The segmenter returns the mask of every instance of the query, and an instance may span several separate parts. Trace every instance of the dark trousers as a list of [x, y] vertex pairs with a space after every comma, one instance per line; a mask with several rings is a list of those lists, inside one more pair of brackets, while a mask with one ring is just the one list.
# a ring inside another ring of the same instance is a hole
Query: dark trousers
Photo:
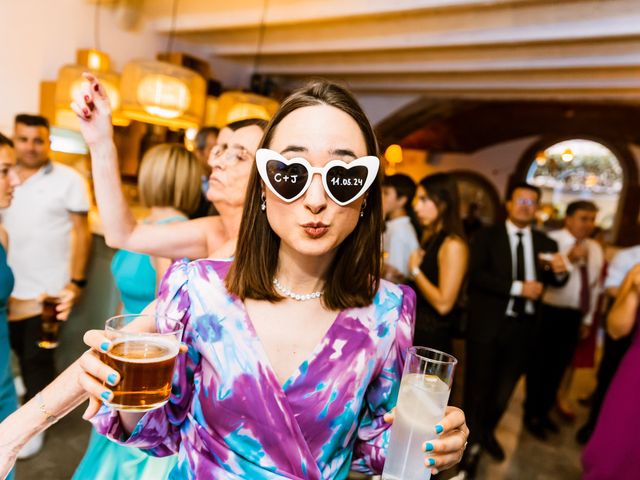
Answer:
[[612, 339], [608, 334], [605, 337], [602, 360], [599, 365], [597, 376], [597, 385], [594, 393], [591, 407], [586, 425], [591, 428], [595, 428], [602, 404], [606, 395], [609, 386], [613, 378], [622, 359], [625, 355], [631, 343], [632, 335], [616, 340]]
[[547, 416], [555, 403], [558, 389], [566, 369], [571, 363], [579, 338], [580, 327], [583, 315], [579, 310], [570, 308], [562, 308], [543, 304], [542, 308], [538, 331], [534, 333], [533, 340], [536, 347], [532, 352], [531, 358], [527, 368], [526, 381], [525, 417], [536, 418], [542, 418]]
[[535, 331], [537, 318], [531, 315], [522, 315], [517, 318], [507, 317], [497, 337], [488, 341], [479, 342], [471, 338], [467, 338], [465, 388], [465, 412], [471, 433], [470, 441], [482, 443], [485, 438], [494, 434], [495, 428], [503, 414], [520, 376], [524, 373], [530, 349], [531, 332]]
[[22, 377], [26, 388], [26, 392], [23, 401], [26, 402], [32, 398], [55, 378], [54, 349], [40, 349], [37, 344], [40, 334], [41, 316], [35, 316], [19, 321], [9, 322], [10, 343], [12, 349], [18, 357]]

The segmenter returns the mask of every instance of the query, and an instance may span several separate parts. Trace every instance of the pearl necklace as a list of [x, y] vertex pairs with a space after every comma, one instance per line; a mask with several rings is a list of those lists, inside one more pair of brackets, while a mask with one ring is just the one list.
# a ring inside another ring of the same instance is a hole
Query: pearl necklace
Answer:
[[277, 278], [274, 278], [273, 283], [277, 290], [286, 296], [299, 301], [305, 301], [317, 298], [319, 298], [323, 295], [324, 291], [318, 291], [307, 294], [299, 294], [292, 291], [280, 283]]

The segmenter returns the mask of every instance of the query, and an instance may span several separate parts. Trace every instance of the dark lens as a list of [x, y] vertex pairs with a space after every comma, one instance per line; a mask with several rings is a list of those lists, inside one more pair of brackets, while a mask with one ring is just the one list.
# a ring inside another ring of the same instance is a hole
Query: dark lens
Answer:
[[343, 203], [348, 202], [358, 195], [364, 187], [367, 177], [368, 169], [364, 166], [355, 166], [348, 169], [340, 166], [333, 166], [327, 174], [327, 185], [332, 195], [339, 201]]
[[308, 172], [305, 166], [299, 163], [295, 163], [288, 165], [278, 160], [269, 160], [266, 164], [266, 170], [271, 186], [284, 198], [288, 200], [293, 199], [302, 191], [306, 184], [308, 176]]

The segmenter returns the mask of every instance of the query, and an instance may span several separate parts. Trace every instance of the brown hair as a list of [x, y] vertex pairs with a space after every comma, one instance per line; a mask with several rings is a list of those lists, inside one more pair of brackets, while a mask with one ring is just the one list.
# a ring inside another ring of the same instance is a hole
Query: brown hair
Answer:
[[[335, 310], [365, 306], [371, 304], [379, 286], [381, 263], [382, 210], [381, 189], [381, 171], [368, 191], [363, 214], [355, 228], [339, 246], [336, 254], [328, 270], [322, 302], [328, 309]], [[228, 290], [242, 299], [249, 298], [276, 302], [283, 299], [273, 286], [279, 255], [280, 239], [271, 228], [265, 214], [260, 210], [262, 183], [254, 163], [250, 177], [237, 244], [235, 258], [226, 280]], [[378, 155], [377, 140], [368, 119], [351, 93], [339, 85], [324, 81], [315, 81], [296, 91], [283, 102], [267, 126], [260, 148], [268, 148], [276, 128], [284, 118], [295, 110], [309, 106], [326, 105], [334, 107], [350, 115], [359, 126], [365, 141], [368, 155]]]
[[201, 177], [203, 173], [202, 167], [195, 155], [179, 144], [162, 144], [149, 149], [145, 154], [142, 161], [138, 177], [139, 193], [141, 203], [147, 207], [173, 207], [189, 216], [195, 212], [199, 205], [201, 194]]

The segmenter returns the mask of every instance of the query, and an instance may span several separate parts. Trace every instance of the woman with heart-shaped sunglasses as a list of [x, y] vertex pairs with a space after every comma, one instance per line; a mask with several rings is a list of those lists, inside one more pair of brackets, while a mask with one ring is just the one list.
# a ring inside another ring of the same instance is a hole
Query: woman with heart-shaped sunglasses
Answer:
[[[184, 353], [178, 357], [169, 404], [145, 414], [117, 411], [104, 407], [92, 420], [97, 431], [119, 443], [146, 449], [151, 454], [160, 456], [179, 452], [179, 462], [169, 478], [207, 479], [224, 478], [261, 479], [345, 479], [351, 469], [372, 474], [382, 471], [406, 350], [411, 345], [415, 312], [415, 292], [380, 279], [382, 214], [380, 177], [375, 135], [361, 108], [348, 91], [332, 83], [316, 82], [298, 91], [284, 101], [267, 128], [248, 187], [234, 260], [176, 261], [163, 280], [156, 304], [146, 310], [177, 319], [184, 323]], [[424, 474], [449, 467], [460, 460], [468, 433], [463, 412], [451, 406], [432, 434], [437, 438], [421, 445], [425, 452]], [[91, 349], [80, 361], [79, 383], [94, 400], [111, 399], [110, 386], [118, 382], [118, 374], [100, 360], [97, 352], [109, 351], [112, 343], [103, 331], [91, 330], [84, 337]], [[164, 332], [168, 326], [159, 319], [155, 325], [138, 326]]]

